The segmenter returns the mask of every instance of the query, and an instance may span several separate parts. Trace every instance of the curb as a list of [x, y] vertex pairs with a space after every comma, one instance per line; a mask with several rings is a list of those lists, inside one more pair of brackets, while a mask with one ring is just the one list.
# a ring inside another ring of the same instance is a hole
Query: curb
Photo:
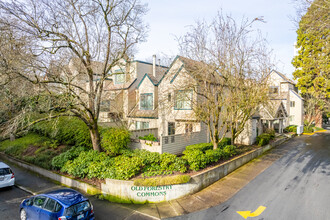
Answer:
[[22, 186], [15, 184], [16, 187], [32, 195], [35, 195], [38, 194]]

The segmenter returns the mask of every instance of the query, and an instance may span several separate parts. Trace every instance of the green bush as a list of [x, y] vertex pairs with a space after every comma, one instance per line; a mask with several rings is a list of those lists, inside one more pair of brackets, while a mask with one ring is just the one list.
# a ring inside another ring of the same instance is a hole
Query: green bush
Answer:
[[88, 151], [84, 151], [79, 154], [80, 155], [73, 160], [67, 161], [60, 171], [65, 172], [76, 177], [85, 178], [83, 177], [92, 178], [96, 177], [100, 179], [109, 178], [115, 179], [126, 180], [131, 178], [139, 173], [143, 165], [143, 161], [141, 158], [133, 156], [134, 157], [130, 157], [122, 155], [115, 157], [111, 157], [102, 152], [101, 153], [93, 150]]
[[218, 143], [218, 147], [220, 148], [224, 148], [226, 146], [231, 144], [231, 138], [225, 137]]
[[297, 133], [297, 126], [295, 125], [291, 125], [287, 127], [282, 130], [287, 133], [289, 132], [293, 132]]
[[158, 153], [148, 152], [144, 150], [135, 150], [135, 155], [143, 159], [144, 167], [142, 171], [143, 172], [142, 176], [147, 177], [159, 175], [166, 175], [171, 174], [175, 171], [177, 171], [183, 173], [187, 171], [187, 161], [175, 155], [167, 153], [160, 154]]
[[222, 155], [224, 159], [226, 159], [236, 155], [237, 153], [237, 151], [236, 146], [232, 145], [227, 145], [227, 146], [223, 148]]
[[212, 149], [213, 149], [213, 144], [211, 143], [199, 143], [201, 144], [197, 144], [186, 146], [185, 150], [187, 151], [188, 149], [188, 151], [192, 150], [196, 150], [196, 149], [201, 151], [204, 152], [207, 150]]
[[54, 169], [60, 170], [65, 164], [67, 161], [72, 160], [79, 156], [79, 155], [81, 152], [86, 150], [86, 148], [82, 147], [73, 147], [68, 150], [53, 158], [51, 163]]
[[207, 164], [212, 164], [210, 163], [218, 162], [223, 156], [223, 150], [219, 148], [215, 150], [209, 150], [205, 151], [206, 160]]
[[126, 150], [126, 153], [121, 155], [131, 156], [135, 156], [138, 157], [142, 159], [144, 164], [147, 165], [155, 163], [155, 164], [159, 164], [161, 161], [161, 155], [159, 153], [155, 152], [151, 152], [144, 149], [143, 150], [137, 149], [135, 149], [130, 155]]
[[[71, 160], [67, 161], [63, 167], [61, 169], [62, 172], [66, 172], [69, 174], [74, 175], [72, 176], [83, 178], [87, 176], [89, 172], [89, 166], [95, 162], [99, 163], [104, 160], [105, 160], [107, 156], [104, 152], [100, 153], [97, 151], [91, 150], [89, 151], [83, 151], [79, 154], [80, 155], [73, 160]], [[97, 175], [98, 174], [94, 175], [97, 176]]]
[[314, 131], [313, 126], [304, 126], [303, 130], [304, 128], [304, 133], [313, 133]]
[[149, 134], [147, 135], [146, 135], [142, 137], [140, 135], [139, 139], [143, 140], [156, 141], [157, 141], [157, 138], [153, 135], [155, 134]]
[[86, 147], [92, 148], [92, 144], [89, 130], [86, 124], [81, 120], [77, 118], [69, 117], [60, 117], [52, 120], [40, 122], [32, 126], [31, 129], [33, 131], [44, 136], [54, 139], [61, 143], [70, 145]]
[[256, 138], [256, 142], [258, 146], [263, 146], [267, 144], [268, 144], [271, 139], [271, 135], [266, 133], [264, 133], [260, 135]]
[[188, 163], [191, 170], [197, 171], [206, 167], [207, 163], [207, 158], [205, 154], [201, 150], [197, 149], [193, 149], [191, 150], [187, 150], [183, 151], [184, 156], [182, 158], [186, 160], [187, 160]]
[[105, 130], [102, 134], [102, 138], [101, 143], [103, 149], [109, 154], [114, 155], [118, 155], [122, 149], [126, 148], [130, 141], [130, 133], [127, 129], [121, 128], [110, 128]]

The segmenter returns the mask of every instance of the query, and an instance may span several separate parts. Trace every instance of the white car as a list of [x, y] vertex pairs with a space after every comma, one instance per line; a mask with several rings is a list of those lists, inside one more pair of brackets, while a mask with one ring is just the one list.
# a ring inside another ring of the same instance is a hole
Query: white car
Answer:
[[0, 188], [13, 186], [15, 183], [15, 176], [10, 167], [6, 164], [2, 162], [0, 162]]

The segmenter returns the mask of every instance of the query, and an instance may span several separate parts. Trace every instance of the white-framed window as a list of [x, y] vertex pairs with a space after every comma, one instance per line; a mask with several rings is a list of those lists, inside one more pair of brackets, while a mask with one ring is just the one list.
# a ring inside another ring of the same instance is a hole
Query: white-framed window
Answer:
[[153, 93], [143, 93], [141, 94], [140, 95], [140, 110], [153, 110]]
[[126, 74], [121, 72], [116, 72], [114, 78], [115, 78], [114, 83], [117, 84], [121, 84], [125, 83], [126, 78]]
[[136, 121], [135, 124], [136, 130], [143, 129], [148, 129], [149, 127], [149, 122]]
[[295, 101], [290, 101], [290, 107], [295, 107]]
[[270, 86], [269, 89], [269, 94], [278, 94], [279, 90], [277, 89], [280, 87], [276, 86]]
[[175, 102], [174, 109], [177, 110], [191, 110], [192, 108], [193, 90], [179, 90], [175, 91]]

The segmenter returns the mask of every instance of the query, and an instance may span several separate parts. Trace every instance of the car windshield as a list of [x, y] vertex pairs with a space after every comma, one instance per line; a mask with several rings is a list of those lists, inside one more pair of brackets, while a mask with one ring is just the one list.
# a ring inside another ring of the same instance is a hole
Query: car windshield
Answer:
[[80, 203], [79, 203], [69, 207], [70, 208], [67, 208], [65, 212], [65, 216], [73, 216], [77, 215], [82, 212], [88, 210], [91, 206], [89, 202], [90, 201], [84, 201]]
[[12, 173], [10, 169], [11, 168], [0, 168], [0, 175], [7, 175]]

